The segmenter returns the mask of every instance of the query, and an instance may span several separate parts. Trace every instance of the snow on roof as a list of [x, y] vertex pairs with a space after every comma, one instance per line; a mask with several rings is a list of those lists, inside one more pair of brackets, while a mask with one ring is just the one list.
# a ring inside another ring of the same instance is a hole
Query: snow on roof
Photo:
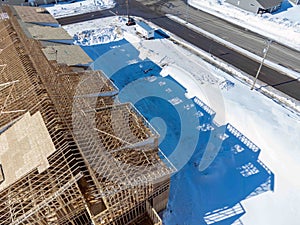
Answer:
[[281, 4], [283, 0], [256, 0], [258, 3], [266, 9], [271, 8], [277, 6]]
[[154, 29], [144, 22], [142, 21], [138, 21], [137, 24], [138, 25], [147, 31], [151, 31], [154, 30]]

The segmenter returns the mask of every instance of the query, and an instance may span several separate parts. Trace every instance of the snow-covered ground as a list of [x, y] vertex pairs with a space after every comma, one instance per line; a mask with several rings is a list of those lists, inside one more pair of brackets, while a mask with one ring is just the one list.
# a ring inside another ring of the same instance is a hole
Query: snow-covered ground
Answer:
[[[240, 9], [231, 5], [224, 0], [188, 0], [188, 3], [192, 6], [208, 12], [231, 22], [239, 25], [281, 43], [285, 44], [294, 48], [300, 50], [300, 5], [295, 5], [287, 0], [283, 0], [283, 3], [281, 7], [278, 11], [271, 14], [270, 13], [266, 13], [261, 16]], [[80, 1], [69, 4], [63, 2], [49, 6], [45, 6], [48, 11], [56, 18], [64, 17], [74, 15], [100, 10], [111, 8], [115, 6], [115, 0], [83, 0], [85, 1]]]
[[63, 26], [74, 39], [74, 44], [86, 46], [106, 43], [114, 41], [118, 41], [124, 37], [123, 32], [126, 26], [124, 23], [125, 19], [121, 17], [115, 17], [115, 19], [107, 18], [98, 19], [81, 23], [74, 25], [69, 25]]
[[242, 10], [228, 3], [224, 0], [188, 0], [188, 3], [192, 6], [208, 12], [219, 17], [231, 22], [239, 25], [260, 34], [278, 42], [285, 44], [294, 48], [300, 51], [300, 5], [295, 5], [287, 0], [283, 0], [283, 3], [279, 11], [272, 13], [266, 13], [261, 16], [253, 13]]
[[[139, 59], [151, 60], [162, 68], [161, 76], [170, 75], [187, 89], [187, 97], [197, 96], [211, 107], [218, 115], [217, 119], [219, 124], [230, 123], [243, 133], [263, 150], [259, 158], [270, 168], [275, 175], [275, 191], [264, 193], [253, 198], [247, 199], [241, 202], [247, 213], [241, 218], [244, 225], [258, 225], [273, 224], [277, 225], [288, 224], [298, 224], [300, 217], [300, 193], [300, 183], [298, 179], [298, 171], [300, 171], [300, 118], [299, 114], [288, 109], [256, 91], [250, 91], [249, 85], [233, 77], [205, 62], [191, 52], [184, 49], [165, 39], [160, 39], [148, 41], [141, 39], [135, 33], [134, 27], [128, 27], [124, 25], [124, 19], [120, 17], [112, 17], [64, 27], [72, 36], [79, 36], [84, 33], [85, 37], [84, 45], [97, 44], [102, 40], [106, 43], [116, 41], [124, 38], [138, 50]], [[129, 64], [134, 62], [124, 62], [122, 66]], [[101, 37], [107, 37], [98, 39], [98, 32]], [[214, 87], [214, 93], [209, 91]]]
[[46, 5], [45, 7], [49, 12], [52, 15], [56, 18], [59, 18], [74, 15], [90, 12], [106, 9], [115, 7], [115, 1], [113, 0], [85, 0], [83, 1], [78, 1], [73, 3], [59, 2], [58, 4], [50, 5]]

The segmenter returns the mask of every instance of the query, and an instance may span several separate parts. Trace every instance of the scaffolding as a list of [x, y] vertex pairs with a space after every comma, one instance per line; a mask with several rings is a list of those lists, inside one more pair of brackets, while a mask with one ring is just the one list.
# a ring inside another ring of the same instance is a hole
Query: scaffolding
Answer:
[[12, 16], [11, 8], [5, 7], [6, 12], [11, 16], [9, 20], [0, 21], [0, 74], [0, 134], [10, 127], [28, 111], [31, 115], [37, 112], [41, 113], [42, 117], [56, 150], [52, 155], [48, 157], [49, 168], [40, 173], [36, 168], [8, 187], [2, 190], [0, 185], [0, 218], [1, 224], [92, 224], [129, 224], [147, 215], [154, 224], [162, 224], [154, 210], [160, 211], [166, 207], [169, 190], [169, 176], [175, 169], [158, 147], [158, 134], [132, 104], [128, 103], [120, 104], [117, 99], [118, 89], [101, 71], [91, 71], [73, 72], [68, 66], [59, 64], [54, 61], [48, 61], [42, 51], [42, 47], [39, 42], [26, 37], [19, 24], [16, 17]]

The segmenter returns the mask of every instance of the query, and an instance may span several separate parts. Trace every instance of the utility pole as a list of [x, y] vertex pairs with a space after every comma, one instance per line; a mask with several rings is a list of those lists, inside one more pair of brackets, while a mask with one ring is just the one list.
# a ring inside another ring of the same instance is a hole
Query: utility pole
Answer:
[[129, 0], [126, 0], [126, 3], [127, 15], [129, 19]]
[[212, 52], [211, 54], [213, 45], [212, 43], [209, 48], [209, 53], [212, 57]]
[[255, 77], [255, 79], [252, 85], [250, 90], [253, 90], [255, 86], [257, 80], [262, 67], [265, 59], [267, 55], [270, 45], [272, 42], [272, 40], [268, 40], [267, 42], [267, 46], [264, 48], [263, 53], [264, 53], [263, 58], [261, 62]]

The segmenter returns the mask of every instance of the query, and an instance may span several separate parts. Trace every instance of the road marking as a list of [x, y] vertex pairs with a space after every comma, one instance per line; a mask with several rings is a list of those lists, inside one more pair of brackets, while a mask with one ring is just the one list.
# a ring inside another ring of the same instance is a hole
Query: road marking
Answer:
[[110, 10], [109, 11], [110, 13], [116, 16], [118, 16], [118, 14]]
[[189, 36], [195, 39], [198, 38], [196, 36], [190, 33], [188, 33], [188, 37]]

